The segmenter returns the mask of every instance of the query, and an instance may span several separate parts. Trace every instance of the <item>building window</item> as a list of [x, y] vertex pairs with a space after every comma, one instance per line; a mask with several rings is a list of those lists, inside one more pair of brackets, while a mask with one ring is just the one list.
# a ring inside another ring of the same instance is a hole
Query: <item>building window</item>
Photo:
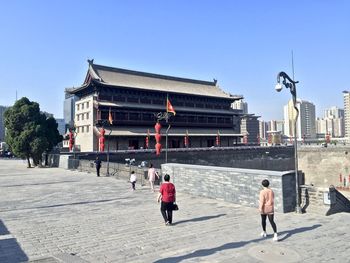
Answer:
[[214, 139], [208, 139], [207, 142], [207, 147], [213, 147], [214, 145]]
[[89, 117], [89, 112], [87, 112], [86, 114], [86, 118], [88, 121]]
[[175, 139], [171, 140], [170, 146], [172, 147], [170, 148], [180, 148], [180, 140], [176, 140]]
[[139, 120], [139, 114], [137, 113], [129, 113], [129, 120], [135, 120], [135, 121]]
[[208, 117], [208, 123], [216, 123], [216, 118], [214, 117]]
[[86, 102], [86, 108], [89, 108], [89, 102]]
[[89, 126], [86, 126], [86, 132], [89, 133]]
[[80, 120], [79, 115], [80, 114], [75, 115], [77, 116], [77, 121], [79, 121]]
[[84, 133], [84, 126], [81, 127], [81, 132]]
[[82, 103], [81, 106], [82, 106], [81, 108], [83, 111], [84, 107], [84, 103]]
[[129, 149], [132, 149], [130, 150], [135, 149], [139, 149], [139, 144], [138, 140], [129, 140]]
[[143, 121], [154, 121], [154, 115], [147, 113], [143, 113], [145, 114], [142, 114]]
[[76, 104], [77, 108], [77, 111], [79, 111], [80, 105], [78, 104]]
[[81, 114], [81, 120], [84, 120], [84, 114], [85, 113]]

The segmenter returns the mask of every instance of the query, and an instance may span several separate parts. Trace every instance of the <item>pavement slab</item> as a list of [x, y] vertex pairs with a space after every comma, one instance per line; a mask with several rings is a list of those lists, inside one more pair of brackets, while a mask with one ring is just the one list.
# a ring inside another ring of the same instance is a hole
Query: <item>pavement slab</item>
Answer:
[[328, 262], [349, 262], [348, 242], [350, 235], [347, 224], [350, 218], [349, 213], [340, 213], [328, 217], [317, 214], [306, 213], [301, 215], [293, 213], [284, 214], [278, 213], [275, 216], [280, 238], [279, 242], [272, 242], [272, 230], [268, 224], [268, 238], [261, 238], [260, 218], [257, 209], [242, 206], [217, 200], [177, 193], [177, 199], [180, 210], [174, 212], [174, 225], [165, 227], [156, 199], [157, 193], [151, 192], [149, 186], [136, 185], [136, 191], [131, 191], [131, 185], [124, 180], [118, 180], [112, 177], [97, 177], [93, 174], [56, 168], [26, 168], [26, 162], [19, 160], [0, 160], [0, 262], [167, 262]]

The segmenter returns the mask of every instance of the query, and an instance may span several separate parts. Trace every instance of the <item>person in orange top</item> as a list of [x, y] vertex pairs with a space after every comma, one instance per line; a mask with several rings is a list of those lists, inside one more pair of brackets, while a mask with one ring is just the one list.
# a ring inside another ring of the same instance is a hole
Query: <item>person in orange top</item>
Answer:
[[274, 221], [274, 192], [269, 188], [269, 181], [265, 179], [265, 180], [262, 181], [263, 190], [260, 191], [259, 202], [259, 211], [261, 215], [261, 222], [263, 231], [261, 234], [262, 238], [267, 236], [266, 231], [266, 218], [268, 217], [270, 223], [273, 229], [274, 233], [273, 241], [278, 241], [277, 227]]

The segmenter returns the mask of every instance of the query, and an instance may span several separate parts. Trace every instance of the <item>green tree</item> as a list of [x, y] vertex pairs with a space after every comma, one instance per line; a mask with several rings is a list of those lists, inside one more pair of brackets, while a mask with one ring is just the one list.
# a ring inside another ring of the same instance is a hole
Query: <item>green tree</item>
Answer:
[[58, 143], [62, 141], [62, 137], [57, 130], [58, 125], [53, 117], [47, 118], [46, 115], [40, 112], [39, 103], [33, 102], [24, 97], [19, 100], [11, 107], [4, 112], [6, 132], [6, 141], [15, 155], [23, 159], [27, 159], [28, 167], [31, 167], [30, 158], [32, 158], [34, 165], [38, 165], [41, 161], [43, 152], [47, 151], [48, 152], [52, 150]]

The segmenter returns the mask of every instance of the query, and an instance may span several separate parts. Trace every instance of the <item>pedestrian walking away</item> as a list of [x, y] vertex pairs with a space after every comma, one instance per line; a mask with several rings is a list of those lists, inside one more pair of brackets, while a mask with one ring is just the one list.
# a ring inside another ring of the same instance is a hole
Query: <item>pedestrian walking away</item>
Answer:
[[161, 184], [157, 200], [158, 203], [161, 202], [161, 207], [160, 209], [166, 226], [167, 225], [171, 225], [172, 223], [173, 205], [176, 200], [176, 190], [174, 184], [170, 182], [170, 177], [167, 173], [164, 176], [164, 182]]
[[159, 176], [158, 174], [153, 166], [153, 165], [151, 162], [148, 172], [148, 178], [150, 183], [151, 191], [154, 192], [154, 186], [155, 178], [157, 177], [159, 180]]
[[261, 223], [263, 231], [261, 234], [262, 238], [267, 236], [266, 229], [266, 220], [268, 216], [268, 218], [272, 228], [273, 228], [274, 234], [273, 241], [278, 241], [277, 227], [274, 221], [274, 193], [269, 187], [269, 181], [265, 179], [265, 180], [262, 181], [263, 190], [260, 191], [259, 200], [259, 211], [261, 215]]
[[98, 156], [97, 156], [95, 161], [93, 162], [95, 163], [97, 176], [100, 177], [100, 173], [101, 163], [102, 163]]
[[132, 189], [134, 192], [135, 188], [135, 187], [137, 179], [136, 175], [134, 171], [132, 171], [130, 175], [130, 182], [132, 186]]

